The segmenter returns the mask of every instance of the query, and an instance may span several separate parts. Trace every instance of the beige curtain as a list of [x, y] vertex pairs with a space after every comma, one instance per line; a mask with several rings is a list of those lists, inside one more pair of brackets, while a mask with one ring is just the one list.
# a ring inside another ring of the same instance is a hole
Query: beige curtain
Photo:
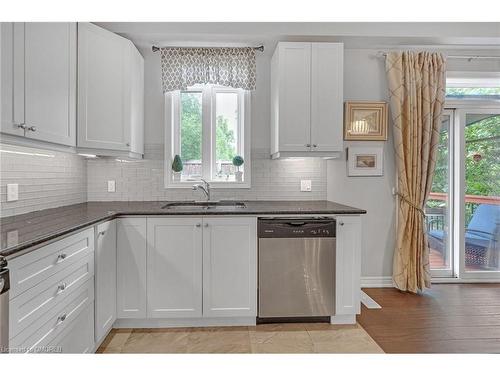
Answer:
[[430, 275], [428, 253], [428, 244], [425, 225], [424, 207], [431, 187], [434, 170], [445, 95], [445, 57], [439, 53], [405, 51], [388, 53], [386, 59], [386, 70], [390, 94], [390, 106], [394, 128], [393, 132], [394, 136], [398, 183], [399, 200], [397, 218], [397, 239], [393, 262], [393, 281], [399, 290], [415, 292], [430, 287]]

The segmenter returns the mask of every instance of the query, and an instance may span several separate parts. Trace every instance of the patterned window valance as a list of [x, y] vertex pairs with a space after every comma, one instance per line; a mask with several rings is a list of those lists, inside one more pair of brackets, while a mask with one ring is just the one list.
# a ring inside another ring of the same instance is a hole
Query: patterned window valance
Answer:
[[176, 90], [185, 90], [190, 86], [197, 84], [216, 84], [236, 88], [241, 88], [247, 90], [253, 90], [256, 86], [256, 68], [255, 51], [252, 47], [237, 48], [230, 47], [226, 48], [161, 48], [161, 57], [162, 79], [163, 93]]

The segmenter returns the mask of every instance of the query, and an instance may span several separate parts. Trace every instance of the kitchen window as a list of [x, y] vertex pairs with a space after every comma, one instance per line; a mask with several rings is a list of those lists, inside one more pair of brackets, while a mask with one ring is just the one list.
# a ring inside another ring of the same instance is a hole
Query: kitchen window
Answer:
[[[213, 187], [250, 188], [250, 151], [249, 92], [244, 90], [211, 85], [196, 85], [187, 90], [170, 92], [166, 94], [167, 124], [167, 150], [165, 184], [167, 188], [190, 187], [195, 183], [203, 179], [210, 182]], [[177, 154], [182, 162], [182, 171], [176, 173], [173, 169], [172, 164]]]

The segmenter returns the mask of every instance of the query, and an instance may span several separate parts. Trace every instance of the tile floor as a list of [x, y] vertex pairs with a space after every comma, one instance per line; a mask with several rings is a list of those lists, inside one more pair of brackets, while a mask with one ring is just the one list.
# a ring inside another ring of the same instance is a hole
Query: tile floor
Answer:
[[335, 326], [325, 323], [317, 323], [297, 324], [268, 324], [245, 327], [178, 328], [144, 329], [113, 329], [96, 353], [383, 353], [382, 350], [360, 325], [340, 326]]

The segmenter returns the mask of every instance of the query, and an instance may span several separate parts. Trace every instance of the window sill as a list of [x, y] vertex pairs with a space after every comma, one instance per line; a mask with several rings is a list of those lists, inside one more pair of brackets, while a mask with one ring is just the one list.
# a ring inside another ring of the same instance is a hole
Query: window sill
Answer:
[[[226, 182], [212, 181], [208, 181], [212, 189], [250, 189], [251, 187], [250, 182]], [[193, 185], [200, 183], [202, 181], [190, 181], [180, 182], [168, 181], [164, 184], [166, 189], [192, 189]]]

